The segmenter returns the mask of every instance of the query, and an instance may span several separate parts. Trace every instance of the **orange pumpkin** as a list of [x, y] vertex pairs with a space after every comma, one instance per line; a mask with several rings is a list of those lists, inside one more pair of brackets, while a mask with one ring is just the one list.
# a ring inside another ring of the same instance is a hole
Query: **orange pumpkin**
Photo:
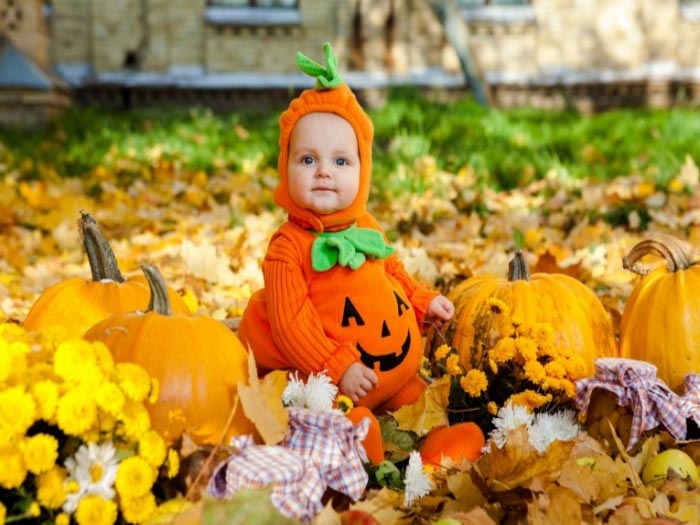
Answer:
[[[147, 311], [116, 314], [99, 322], [87, 331], [84, 337], [91, 341], [102, 341], [108, 346], [116, 362], [132, 362], [141, 366], [160, 383], [160, 394], [158, 399], [149, 409], [153, 427], [161, 433], [168, 442], [175, 441], [185, 430], [198, 444], [227, 442], [232, 436], [252, 431], [251, 423], [245, 418], [242, 407], [237, 401], [237, 382], [247, 383], [248, 377], [247, 353], [237, 337], [222, 323], [206, 316], [172, 313], [164, 281], [159, 271], [150, 265], [142, 267], [151, 289], [151, 300]], [[235, 405], [232, 422], [227, 429], [227, 422]]]
[[[641, 241], [623, 258], [623, 267], [643, 276], [633, 289], [624, 307], [620, 328], [620, 352], [622, 357], [646, 361], [655, 365], [658, 370], [658, 377], [667, 383], [669, 387], [679, 393], [684, 393], [684, 376], [690, 372], [700, 372], [700, 264], [693, 258], [692, 247], [671, 235], [657, 233], [651, 238]], [[641, 266], [640, 260], [647, 255], [660, 255], [667, 263], [650, 271]]]
[[498, 339], [498, 334], [489, 328], [486, 333], [477, 333], [474, 321], [481, 315], [482, 326], [489, 325], [486, 308], [488, 298], [498, 298], [511, 308], [512, 317], [520, 320], [523, 324], [550, 323], [555, 335], [555, 343], [564, 348], [568, 348], [581, 355], [587, 366], [587, 374], [594, 375], [594, 362], [597, 357], [616, 356], [617, 349], [610, 317], [597, 297], [590, 289], [576, 279], [563, 274], [535, 273], [531, 275], [522, 252], [518, 251], [510, 262], [507, 279], [486, 275], [472, 277], [457, 285], [448, 295], [455, 305], [455, 315], [446, 328], [444, 338], [438, 337], [435, 332], [431, 332], [429, 344], [432, 351], [445, 341], [458, 350], [461, 365], [468, 369], [472, 368], [472, 363], [481, 362], [480, 352]]
[[[92, 275], [91, 281], [78, 277], [68, 279], [51, 286], [42, 293], [31, 307], [23, 323], [25, 329], [32, 331], [54, 331], [66, 338], [79, 338], [89, 328], [98, 321], [116, 313], [146, 308], [149, 301], [149, 289], [146, 279], [141, 275], [126, 279], [122, 276], [112, 249], [102, 234], [94, 218], [86, 213], [82, 213], [79, 222], [80, 233], [88, 259]], [[186, 304], [173, 289], [168, 290], [173, 309], [177, 312], [189, 312]]]
[[435, 466], [445, 465], [443, 456], [458, 464], [463, 460], [475, 461], [481, 456], [481, 452], [485, 444], [485, 437], [479, 426], [472, 422], [464, 422], [450, 426], [442, 426], [431, 429], [421, 447], [420, 452], [424, 464], [431, 464]]

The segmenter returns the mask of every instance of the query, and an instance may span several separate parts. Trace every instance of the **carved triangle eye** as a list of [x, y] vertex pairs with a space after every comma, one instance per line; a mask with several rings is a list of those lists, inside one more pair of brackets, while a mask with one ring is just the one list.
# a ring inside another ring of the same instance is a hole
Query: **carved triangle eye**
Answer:
[[354, 305], [348, 297], [346, 297], [345, 300], [341, 326], [346, 327], [350, 326], [350, 319], [354, 319], [357, 326], [363, 326], [365, 323]]
[[381, 337], [383, 338], [388, 337], [392, 334], [391, 333], [385, 320], [382, 324], [382, 328]]
[[397, 303], [398, 311], [398, 316], [400, 317], [403, 313], [403, 312], [408, 310], [410, 309], [409, 305], [405, 302], [403, 300], [397, 293], [396, 291], [392, 292], [394, 293]]

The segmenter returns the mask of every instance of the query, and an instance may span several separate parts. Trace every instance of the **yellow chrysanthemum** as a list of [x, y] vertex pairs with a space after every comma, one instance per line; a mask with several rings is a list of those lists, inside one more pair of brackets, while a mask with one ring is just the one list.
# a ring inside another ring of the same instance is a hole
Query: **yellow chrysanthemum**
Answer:
[[498, 412], [498, 405], [494, 402], [492, 401], [487, 403], [487, 412], [491, 415], [495, 416]]
[[546, 373], [543, 365], [535, 360], [533, 361], [528, 361], [525, 363], [523, 368], [524, 376], [533, 383], [538, 385], [542, 383], [546, 377]]
[[142, 523], [154, 516], [157, 510], [156, 500], [153, 494], [149, 492], [143, 496], [136, 498], [125, 498], [121, 500], [120, 505], [124, 517], [127, 522], [137, 524]]
[[148, 464], [148, 462], [139, 456], [132, 456], [122, 461], [119, 466], [115, 483], [116, 490], [122, 498], [129, 499], [138, 498], [144, 495], [150, 491], [156, 477], [156, 470]]
[[586, 364], [583, 358], [579, 355], [573, 355], [568, 359], [563, 360], [562, 363], [566, 370], [566, 374], [569, 379], [574, 380], [580, 379], [586, 375]]
[[453, 376], [460, 375], [463, 371], [462, 367], [459, 364], [459, 356], [456, 354], [451, 354], [446, 361], [446, 365], [447, 373]]
[[506, 404], [510, 402], [525, 407], [531, 412], [552, 400], [552, 396], [549, 394], [544, 395], [530, 390], [525, 390], [522, 392], [514, 394], [506, 401]]
[[524, 362], [533, 361], [537, 359], [537, 347], [532, 339], [524, 337], [519, 337], [515, 339], [515, 346], [516, 352], [519, 358]]
[[135, 401], [140, 402], [144, 401], [147, 397], [151, 389], [151, 379], [145, 370], [141, 367], [133, 363], [118, 363], [115, 368], [117, 382], [127, 397]]
[[171, 523], [178, 516], [193, 505], [193, 503], [180, 496], [167, 500], [157, 507], [156, 513], [151, 523], [161, 523], [157, 518], [167, 518], [161, 521], [164, 523]]
[[59, 386], [54, 381], [48, 380], [45, 380], [35, 383], [31, 387], [31, 393], [36, 402], [38, 414], [37, 417], [46, 421], [50, 421], [55, 417], [59, 396]]
[[60, 429], [67, 434], [71, 435], [78, 436], [85, 432], [95, 424], [97, 410], [96, 406], [89, 393], [78, 389], [68, 391], [59, 401], [57, 409], [56, 420]]
[[53, 467], [58, 456], [58, 442], [54, 436], [42, 433], [39, 433], [24, 440], [20, 444], [20, 448], [22, 452], [27, 469], [34, 474], [39, 474], [48, 470]]
[[576, 387], [573, 382], [566, 379], [561, 380], [561, 384], [560, 388], [568, 398], [573, 399], [576, 397]]
[[127, 440], [136, 442], [142, 437], [144, 433], [150, 429], [150, 417], [145, 407], [140, 403], [127, 399], [122, 411], [118, 416], [118, 421], [121, 423], [120, 428], [120, 432]]
[[498, 373], [498, 364], [494, 360], [489, 358], [488, 361], [489, 368], [491, 372], [495, 375]]
[[511, 311], [509, 306], [503, 301], [495, 297], [489, 297], [486, 301], [486, 305], [493, 314], [502, 314], [505, 316], [510, 316]]
[[27, 430], [35, 421], [37, 411], [36, 404], [33, 397], [20, 386], [16, 386], [0, 392], [0, 432], [8, 436], [20, 436], [25, 434]]
[[37, 499], [42, 506], [52, 509], [59, 508], [66, 501], [66, 492], [64, 486], [67, 475], [66, 471], [61, 467], [55, 466], [37, 477]]
[[138, 448], [138, 454], [142, 457], [153, 467], [157, 468], [165, 462], [167, 450], [165, 442], [161, 435], [156, 430], [148, 430], [139, 441]]
[[419, 375], [424, 378], [431, 378], [430, 363], [426, 356], [422, 356], [419, 371]]
[[450, 353], [451, 349], [447, 344], [441, 344], [436, 350], [434, 356], [436, 360], [441, 360], [443, 359]]
[[96, 357], [96, 361], [99, 367], [107, 377], [113, 373], [115, 365], [113, 357], [108, 347], [102, 341], [94, 341], [92, 345]]
[[6, 507], [0, 501], [0, 525], [4, 525], [5, 524], [6, 516]]
[[9, 489], [14, 489], [19, 487], [24, 481], [26, 477], [27, 471], [23, 456], [18, 446], [14, 445], [10, 445], [0, 448], [0, 486]]
[[463, 390], [471, 397], [477, 397], [483, 393], [488, 387], [488, 381], [484, 372], [477, 369], [470, 369], [460, 380], [460, 384]]
[[60, 513], [56, 515], [54, 525], [69, 525], [70, 523], [70, 517], [68, 514], [64, 513]]
[[336, 401], [337, 408], [346, 415], [354, 406], [352, 400], [347, 396], [342, 394], [337, 396]]
[[65, 380], [71, 382], [78, 382], [82, 380], [82, 375], [91, 367], [97, 367], [97, 359], [94, 348], [90, 342], [80, 339], [60, 342], [54, 354], [54, 373]]
[[13, 375], [18, 378], [27, 368], [27, 358], [26, 356], [30, 349], [28, 344], [18, 341], [10, 342], [0, 338], [0, 383], [8, 380]]
[[117, 518], [117, 506], [114, 501], [104, 499], [97, 495], [91, 494], [82, 498], [78, 504], [75, 515], [78, 525], [113, 525]]
[[515, 356], [516, 348], [514, 339], [507, 337], [508, 338], [503, 338], [497, 341], [494, 347], [489, 350], [489, 356], [495, 363], [500, 364], [508, 362]]
[[169, 449], [167, 456], [167, 469], [166, 476], [171, 479], [175, 477], [178, 473], [180, 468], [180, 458], [178, 453], [173, 449]]
[[555, 378], [562, 378], [566, 376], [566, 370], [563, 364], [559, 361], [555, 360], [556, 361], [551, 361], [545, 364], [544, 367], [547, 376]]
[[35, 501], [31, 503], [27, 509], [27, 515], [31, 517], [39, 517], [41, 514], [41, 508], [39, 504]]
[[539, 322], [534, 324], [531, 329], [530, 335], [539, 348], [546, 348], [554, 346], [555, 338], [555, 333], [551, 324]]
[[126, 400], [125, 396], [121, 389], [114, 383], [110, 381], [105, 381], [98, 386], [94, 396], [98, 407], [113, 415], [117, 415], [122, 409]]

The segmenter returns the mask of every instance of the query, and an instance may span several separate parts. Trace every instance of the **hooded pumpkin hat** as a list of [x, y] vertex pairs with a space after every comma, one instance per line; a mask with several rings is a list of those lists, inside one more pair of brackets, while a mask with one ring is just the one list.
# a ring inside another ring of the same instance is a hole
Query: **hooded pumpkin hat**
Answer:
[[[325, 67], [315, 62], [299, 51], [296, 56], [298, 66], [305, 73], [317, 78], [315, 88], [303, 91], [298, 98], [294, 99], [281, 116], [279, 122], [280, 128], [278, 169], [280, 181], [274, 192], [274, 201], [288, 212], [291, 219], [304, 227], [318, 232], [331, 231], [351, 225], [366, 213], [366, 203], [369, 196], [371, 172], [371, 153], [373, 134], [373, 124], [358, 102], [355, 96], [338, 72], [338, 60], [329, 43], [324, 43], [323, 47], [325, 62]], [[358, 193], [351, 205], [344, 209], [327, 214], [320, 214], [298, 206], [290, 196], [288, 181], [288, 165], [289, 143], [292, 132], [299, 119], [312, 112], [320, 112], [336, 114], [349, 122], [355, 133], [358, 144], [360, 164], [360, 180]]]

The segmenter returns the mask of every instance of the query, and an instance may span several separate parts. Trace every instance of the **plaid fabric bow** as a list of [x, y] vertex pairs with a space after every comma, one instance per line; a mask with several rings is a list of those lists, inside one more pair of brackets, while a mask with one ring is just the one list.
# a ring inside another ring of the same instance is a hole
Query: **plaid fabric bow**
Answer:
[[631, 448], [638, 440], [642, 433], [662, 423], [675, 439], [684, 439], [687, 431], [686, 419], [683, 411], [681, 398], [671, 390], [664, 382], [657, 378], [657, 368], [649, 363], [629, 359], [615, 358], [600, 358], [595, 361], [595, 376], [577, 381], [577, 407], [582, 414], [587, 411], [593, 391], [598, 388], [613, 392], [618, 398], [618, 405], [630, 407], [633, 411], [633, 418], [631, 432], [627, 449]]
[[302, 408], [288, 407], [290, 429], [282, 444], [306, 459], [317, 468], [324, 483], [335, 490], [344, 494], [355, 500], [359, 499], [364, 492], [368, 481], [368, 475], [363, 465], [368, 460], [361, 442], [367, 435], [370, 422], [367, 418], [355, 425], [340, 412], [321, 412]]
[[232, 498], [241, 488], [259, 488], [272, 486], [270, 501], [284, 516], [309, 523], [323, 508], [321, 501], [325, 488], [318, 471], [304, 458], [292, 451], [280, 446], [255, 446], [250, 435], [233, 437], [231, 444], [239, 452], [226, 459], [217, 466], [207, 486], [207, 491], [216, 498]]
[[682, 397], [682, 402], [683, 412], [686, 418], [693, 419], [700, 427], [700, 374], [690, 373], [684, 377], [684, 393]]

